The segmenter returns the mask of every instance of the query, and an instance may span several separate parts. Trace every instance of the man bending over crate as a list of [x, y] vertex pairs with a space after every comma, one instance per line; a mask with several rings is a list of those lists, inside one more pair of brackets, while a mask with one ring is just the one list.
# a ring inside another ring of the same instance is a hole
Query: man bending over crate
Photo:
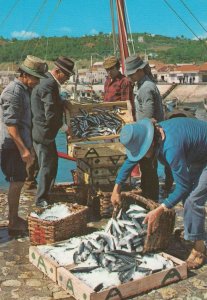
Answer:
[[205, 229], [205, 204], [207, 200], [207, 122], [195, 119], [187, 118], [175, 118], [155, 124], [149, 119], [146, 118], [134, 124], [128, 124], [123, 127], [120, 136], [120, 141], [126, 148], [127, 158], [120, 170], [116, 179], [116, 183], [112, 195], [111, 200], [114, 206], [120, 204], [121, 198], [120, 190], [122, 182], [124, 182], [137, 162], [144, 157], [156, 158], [164, 165], [168, 164], [171, 168], [174, 180], [176, 184], [175, 190], [165, 199], [161, 205], [147, 214], [144, 223], [148, 223], [148, 236], [156, 229], [157, 221], [164, 211], [175, 206], [178, 202], [182, 201], [184, 205], [184, 239], [195, 242], [190, 255], [187, 260], [188, 269], [194, 269], [202, 266], [205, 262], [205, 241], [207, 236]]

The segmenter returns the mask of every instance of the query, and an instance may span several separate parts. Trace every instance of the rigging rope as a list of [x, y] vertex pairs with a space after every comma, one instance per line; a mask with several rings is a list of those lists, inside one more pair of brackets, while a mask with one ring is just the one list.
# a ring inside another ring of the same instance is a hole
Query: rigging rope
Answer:
[[[45, 27], [45, 30], [42, 35], [44, 35], [47, 31], [49, 27], [49, 25], [51, 21], [54, 16], [54, 15], [58, 9], [62, 1], [63, 0], [57, 0], [57, 3], [55, 7], [53, 12], [51, 14], [48, 19], [48, 21]], [[36, 49], [39, 44], [40, 40], [38, 40], [34, 48], [34, 52]]]
[[167, 1], [168, 0], [163, 0], [167, 5], [176, 15], [184, 24], [191, 32], [200, 42], [202, 42], [206, 49], [207, 49], [207, 47], [205, 43], [204, 43], [202, 39], [198, 38], [200, 37], [196, 35], [196, 34], [187, 24], [178, 14], [175, 10]]
[[[128, 12], [126, 4], [126, 0], [124, 4], [125, 5], [125, 9], [126, 13], [127, 23], [129, 28], [130, 40], [132, 45], [133, 53], [134, 55], [135, 53], [134, 41], [132, 35], [131, 27], [129, 19]], [[131, 55], [130, 52], [130, 48], [129, 51], [129, 55]]]
[[[32, 25], [34, 26], [34, 24], [36, 24], [40, 17], [41, 13], [41, 12], [46, 4], [48, 0], [43, 0], [43, 1], [40, 7], [32, 20], [28, 26], [26, 27], [25, 32], [29, 31], [29, 30]], [[22, 60], [22, 58], [25, 52], [28, 47], [28, 46], [31, 41], [29, 40], [28, 40], [25, 45], [21, 54], [21, 56], [20, 60]]]
[[5, 17], [0, 24], [0, 28], [2, 28], [2, 27], [9, 17], [17, 5], [20, 0], [16, 0], [14, 4], [9, 11]]
[[193, 17], [202, 28], [205, 32], [207, 32], [206, 28], [202, 25], [198, 19], [192, 12], [189, 8], [185, 3], [183, 0], [180, 0], [180, 1], [188, 11]]

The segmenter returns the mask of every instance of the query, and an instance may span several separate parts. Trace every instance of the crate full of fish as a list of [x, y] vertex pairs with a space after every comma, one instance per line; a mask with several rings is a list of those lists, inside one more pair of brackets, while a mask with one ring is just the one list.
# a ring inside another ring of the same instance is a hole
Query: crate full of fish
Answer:
[[87, 226], [88, 212], [88, 208], [85, 206], [79, 205], [76, 203], [58, 203], [53, 205], [46, 208], [42, 208], [38, 209], [34, 212], [30, 213], [28, 217], [28, 221], [29, 233], [30, 241], [32, 245], [50, 244], [59, 241], [64, 240], [76, 235], [79, 235], [85, 231]]
[[131, 121], [127, 108], [127, 103], [124, 101], [120, 101], [118, 102], [103, 103], [93, 104], [83, 104], [72, 102], [71, 101], [68, 105], [67, 121], [70, 126], [71, 130], [71, 137], [70, 141], [71, 143], [84, 140], [95, 140], [114, 139], [118, 137], [121, 129], [124, 124]]
[[[56, 271], [56, 280], [59, 285], [77, 299], [88, 299], [92, 300], [111, 299], [123, 299], [134, 296], [152, 289], [164, 286], [170, 283], [178, 281], [187, 277], [187, 263], [163, 252], [159, 253], [152, 252], [148, 253], [143, 253], [146, 234], [146, 225], [141, 225], [146, 212], [141, 206], [132, 204], [127, 211], [120, 210], [116, 217], [110, 219], [103, 230], [96, 231], [88, 235], [73, 238], [51, 246], [38, 246], [38, 256], [46, 259], [46, 263], [53, 260]], [[30, 255], [30, 261], [42, 271], [47, 274], [46, 266], [43, 268], [44, 263], [38, 263], [37, 255], [32, 254], [36, 251], [31, 248]]]
[[[139, 259], [128, 256], [125, 259], [127, 260], [122, 267], [122, 270], [126, 269], [127, 271], [120, 272], [122, 275], [114, 271], [109, 271], [103, 267], [87, 266], [80, 266], [73, 268], [61, 267], [57, 268], [57, 284], [60, 286], [72, 296], [76, 299], [98, 300], [115, 299], [130, 299], [138, 295], [170, 284], [187, 278], [187, 267], [186, 262], [183, 261], [165, 253], [160, 253], [153, 256], [155, 257], [147, 255], [143, 258], [141, 263]], [[112, 261], [113, 260], [117, 259], [118, 255], [111, 256]], [[136, 267], [139, 263], [141, 267]], [[119, 263], [116, 268], [120, 267]], [[129, 266], [131, 267], [129, 272]]]

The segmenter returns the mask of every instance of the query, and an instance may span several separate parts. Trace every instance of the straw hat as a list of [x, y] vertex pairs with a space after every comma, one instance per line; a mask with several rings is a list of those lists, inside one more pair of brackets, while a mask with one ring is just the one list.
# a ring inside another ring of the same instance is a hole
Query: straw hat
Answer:
[[125, 125], [122, 129], [120, 135], [120, 141], [126, 148], [126, 153], [129, 160], [134, 161], [138, 161], [144, 157], [149, 149], [152, 143], [154, 135], [154, 127], [150, 119], [146, 118], [134, 123]]
[[103, 63], [103, 67], [106, 69], [107, 69], [114, 67], [118, 62], [119, 64], [119, 60], [114, 56], [110, 56], [106, 58]]
[[128, 57], [125, 59], [125, 73], [127, 76], [130, 75], [134, 74], [138, 69], [143, 69], [148, 63], [148, 62], [143, 60], [139, 57], [137, 55], [133, 55]]
[[75, 73], [73, 69], [74, 67], [74, 62], [70, 59], [66, 57], [62, 56], [58, 57], [56, 61], [54, 63], [61, 71], [67, 75], [72, 75], [70, 74], [74, 75]]
[[31, 55], [27, 55], [26, 59], [23, 62], [19, 67], [19, 69], [30, 75], [37, 77], [41, 79], [41, 78], [45, 78], [45, 74], [48, 70], [48, 66], [46, 62], [39, 58]]

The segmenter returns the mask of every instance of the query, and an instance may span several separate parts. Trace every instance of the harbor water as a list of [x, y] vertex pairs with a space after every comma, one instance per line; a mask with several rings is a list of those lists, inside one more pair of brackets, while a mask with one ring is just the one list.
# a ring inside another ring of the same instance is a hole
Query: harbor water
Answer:
[[[57, 183], [62, 182], [71, 182], [73, 181], [72, 177], [71, 170], [76, 168], [76, 164], [75, 162], [60, 158], [58, 160], [58, 171], [57, 175], [56, 180]], [[61, 132], [59, 132], [57, 136], [56, 141], [58, 151], [62, 152], [67, 153], [67, 149], [66, 138], [65, 133]], [[0, 169], [0, 189], [5, 189], [8, 187], [8, 183], [5, 180], [4, 176]]]
[[[76, 164], [75, 162], [59, 158], [58, 165], [58, 171], [56, 179], [56, 183], [65, 182], [71, 182], [73, 181], [71, 171], [72, 170], [76, 168]], [[65, 133], [61, 132], [59, 132], [56, 139], [57, 149], [62, 152], [67, 153], [67, 147]], [[203, 107], [198, 107], [195, 113], [195, 117], [199, 119], [207, 121], [207, 113]], [[8, 183], [5, 181], [4, 176], [0, 169], [0, 189], [5, 189], [8, 187]], [[158, 167], [158, 171], [159, 177], [163, 177], [164, 175], [163, 167], [160, 164]]]

